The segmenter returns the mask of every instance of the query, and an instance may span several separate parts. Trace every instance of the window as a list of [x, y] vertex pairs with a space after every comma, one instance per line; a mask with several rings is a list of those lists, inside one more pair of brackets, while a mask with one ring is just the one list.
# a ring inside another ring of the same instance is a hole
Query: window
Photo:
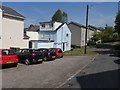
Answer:
[[62, 50], [60, 49], [58, 49], [58, 53], [62, 53]]
[[69, 35], [67, 32], [66, 36], [68, 37]]
[[49, 24], [49, 28], [52, 28], [53, 26], [53, 24]]
[[27, 52], [29, 51], [27, 50], [22, 50], [22, 53]]
[[45, 28], [45, 24], [40, 25], [43, 27], [41, 28]]
[[13, 50], [2, 50], [2, 55], [14, 55], [15, 54]]

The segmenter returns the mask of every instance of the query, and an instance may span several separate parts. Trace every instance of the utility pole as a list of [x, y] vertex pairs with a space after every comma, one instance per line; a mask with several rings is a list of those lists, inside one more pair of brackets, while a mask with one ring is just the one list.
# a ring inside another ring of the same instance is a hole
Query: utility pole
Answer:
[[85, 40], [85, 49], [84, 53], [86, 54], [87, 50], [86, 52], [87, 44], [87, 37], [88, 25], [88, 15], [89, 5], [87, 5], [86, 18], [86, 27]]

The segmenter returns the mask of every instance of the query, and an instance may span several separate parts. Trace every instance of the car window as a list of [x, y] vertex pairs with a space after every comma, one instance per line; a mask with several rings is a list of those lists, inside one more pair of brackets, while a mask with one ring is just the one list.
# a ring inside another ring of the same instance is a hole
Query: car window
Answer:
[[14, 55], [16, 53], [12, 50], [9, 50], [9, 55]]
[[62, 50], [60, 49], [58, 49], [58, 53], [62, 53]]
[[28, 50], [23, 50], [20, 52], [25, 53], [23, 52], [28, 52]]
[[2, 50], [2, 55], [14, 55], [16, 53], [12, 50]]

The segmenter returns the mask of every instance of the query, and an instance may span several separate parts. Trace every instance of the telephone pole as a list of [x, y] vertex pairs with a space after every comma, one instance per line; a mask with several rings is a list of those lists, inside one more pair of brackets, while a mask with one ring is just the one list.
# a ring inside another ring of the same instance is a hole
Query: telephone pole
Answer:
[[84, 53], [86, 54], [87, 50], [86, 51], [87, 45], [87, 37], [88, 25], [88, 17], [89, 5], [87, 5], [86, 18], [86, 27], [85, 40], [85, 49]]

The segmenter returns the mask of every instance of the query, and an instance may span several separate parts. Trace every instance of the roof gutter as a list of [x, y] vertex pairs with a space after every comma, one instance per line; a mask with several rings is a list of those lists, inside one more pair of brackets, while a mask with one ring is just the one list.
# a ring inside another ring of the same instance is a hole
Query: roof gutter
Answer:
[[2, 13], [5, 15], [17, 18], [23, 19], [24, 21], [25, 17], [22, 17], [13, 15], [6, 13]]

